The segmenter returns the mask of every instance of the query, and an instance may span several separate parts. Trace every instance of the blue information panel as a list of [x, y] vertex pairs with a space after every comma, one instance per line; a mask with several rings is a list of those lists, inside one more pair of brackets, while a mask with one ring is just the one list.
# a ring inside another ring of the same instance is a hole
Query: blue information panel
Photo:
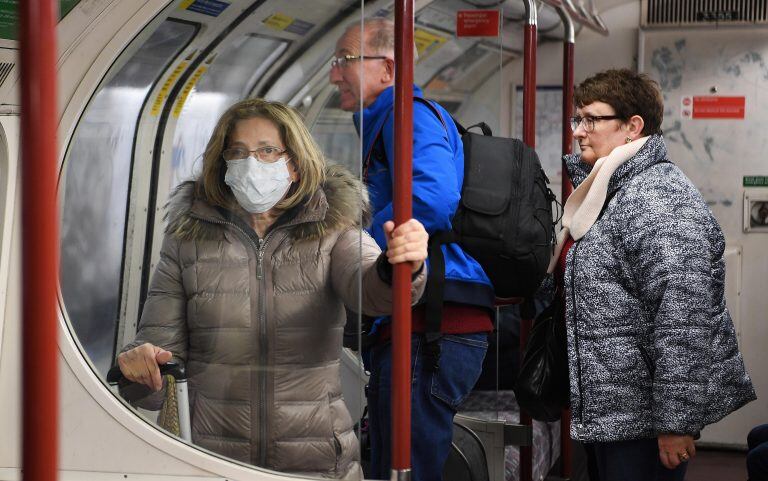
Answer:
[[215, 17], [218, 17], [230, 4], [226, 2], [218, 0], [196, 0], [186, 7], [187, 10]]

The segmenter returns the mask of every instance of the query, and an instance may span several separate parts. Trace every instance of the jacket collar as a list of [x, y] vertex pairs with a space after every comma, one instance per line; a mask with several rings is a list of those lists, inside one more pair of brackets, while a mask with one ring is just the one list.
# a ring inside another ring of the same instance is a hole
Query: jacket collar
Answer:
[[[353, 115], [353, 122], [359, 134], [361, 131], [360, 125], [362, 117], [362, 136], [364, 149], [369, 150], [388, 117], [389, 113], [393, 111], [395, 94], [393, 86], [387, 88], [379, 94], [375, 101], [361, 111], [356, 111]], [[413, 87], [413, 93], [415, 97], [423, 97], [422, 89], [415, 85]], [[367, 158], [367, 151], [363, 154]]]
[[666, 149], [660, 135], [640, 138], [631, 143], [614, 148], [608, 156], [598, 159], [592, 167], [582, 163], [580, 154], [565, 157], [568, 168], [576, 187], [563, 208], [562, 223], [563, 227], [559, 234], [553, 256], [547, 272], [553, 272], [561, 251], [569, 236], [578, 241], [586, 234], [599, 217], [606, 200], [615, 192], [648, 167], [666, 159]]
[[[308, 199], [292, 209], [283, 213], [273, 225], [273, 229], [287, 229], [294, 239], [318, 239], [330, 231], [367, 224], [370, 220], [367, 192], [360, 181], [355, 178], [344, 168], [336, 165], [326, 167], [326, 177], [324, 183]], [[204, 199], [197, 196], [194, 182], [184, 182], [171, 195], [167, 206], [166, 217], [167, 223], [166, 234], [182, 240], [220, 239], [223, 234], [222, 225], [235, 224], [242, 229], [251, 229], [246, 220], [248, 215], [240, 208], [231, 210], [213, 206]]]

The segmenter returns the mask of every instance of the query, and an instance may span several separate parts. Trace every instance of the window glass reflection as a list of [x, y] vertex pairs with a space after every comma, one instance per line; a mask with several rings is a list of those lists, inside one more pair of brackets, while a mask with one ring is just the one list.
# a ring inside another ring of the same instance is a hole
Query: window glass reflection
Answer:
[[200, 78], [189, 93], [180, 112], [175, 107], [172, 115], [179, 117], [174, 133], [172, 162], [170, 180], [171, 189], [183, 181], [195, 178], [201, 171], [203, 154], [208, 140], [219, 116], [233, 103], [247, 96], [250, 90], [256, 82], [288, 46], [288, 41], [249, 34], [238, 37], [219, 53], [210, 65], [198, 67]]
[[61, 221], [61, 289], [71, 324], [92, 362], [102, 372], [106, 372], [113, 358], [115, 337], [119, 316], [121, 273], [131, 161], [137, 120], [148, 93], [165, 67], [195, 34], [194, 25], [165, 20], [126, 63], [112, 73], [90, 102], [75, 132], [65, 161]]
[[[356, 176], [339, 165], [328, 165], [297, 111], [281, 103], [249, 98], [231, 105], [212, 128], [209, 150], [202, 157], [202, 170], [194, 182], [183, 182], [171, 194], [160, 260], [154, 272], [135, 340], [122, 348], [118, 361], [125, 378], [145, 386], [144, 392], [123, 393], [147, 409], [158, 409], [166, 392], [156, 368], [172, 360], [184, 366], [189, 380], [192, 442], [203, 448], [246, 463], [279, 471], [349, 479], [362, 478], [356, 423], [347, 408], [341, 374], [348, 361], [341, 352], [348, 309], [378, 318], [392, 311], [391, 265], [372, 237], [362, 233], [363, 188]], [[391, 235], [389, 246], [415, 256], [404, 258], [414, 275], [412, 298], [420, 298], [427, 278], [423, 265], [427, 236], [421, 224], [407, 223]], [[222, 151], [235, 148], [254, 153], [264, 145], [285, 153], [269, 163], [255, 155], [240, 159], [225, 160]]]

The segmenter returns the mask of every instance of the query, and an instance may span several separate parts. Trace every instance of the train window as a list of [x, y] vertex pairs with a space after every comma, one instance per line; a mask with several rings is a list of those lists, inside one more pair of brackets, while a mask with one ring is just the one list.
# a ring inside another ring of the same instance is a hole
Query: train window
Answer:
[[351, 116], [348, 112], [341, 110], [338, 91], [335, 91], [329, 96], [325, 105], [315, 122], [312, 129], [312, 134], [329, 160], [338, 163], [355, 172], [360, 171], [360, 143], [358, 134], [354, 127]]
[[[159, 128], [173, 144], [157, 165], [157, 221], [148, 225], [152, 253], [145, 252], [143, 270], [150, 276], [137, 332], [128, 333], [118, 349], [131, 350], [150, 342], [185, 367], [189, 385], [189, 431], [180, 430], [163, 412], [169, 397], [151, 394], [136, 384], [122, 390], [123, 397], [145, 411], [146, 418], [200, 448], [249, 465], [285, 472], [352, 478], [360, 470], [358, 438], [355, 429], [364, 409], [363, 394], [366, 376], [358, 357], [341, 344], [359, 339], [360, 292], [376, 301], [367, 311], [372, 314], [384, 313], [388, 302], [385, 285], [375, 268], [379, 252], [370, 237], [348, 228], [362, 221], [361, 190], [358, 183], [360, 141], [354, 132], [351, 112], [345, 112], [345, 129], [355, 134], [348, 141], [356, 158], [354, 172], [320, 175], [323, 161], [301, 130], [300, 121], [275, 104], [265, 108], [257, 99], [246, 100], [262, 76], [302, 48], [300, 33], [323, 20], [319, 13], [296, 22], [295, 28], [278, 33], [282, 14], [266, 22], [258, 9], [253, 22], [232, 27], [205, 47], [175, 96], [166, 103], [168, 124]], [[215, 128], [224, 111], [241, 100], [243, 109], [258, 109], [259, 115], [234, 121], [222, 129]], [[297, 203], [280, 212], [269, 229], [259, 222], [285, 194]], [[221, 150], [208, 158], [203, 155], [211, 137], [227, 130]], [[210, 193], [211, 183], [225, 192], [225, 200], [214, 205], [209, 196], [195, 197], [201, 188]], [[199, 179], [205, 161], [221, 169], [219, 178]], [[366, 283], [360, 279], [361, 253], [367, 255]], [[293, 75], [304, 75], [303, 69], [292, 69]], [[304, 179], [290, 177], [299, 169]], [[260, 178], [255, 187], [245, 179]], [[258, 190], [268, 182], [273, 189]]]
[[205, 147], [218, 118], [231, 104], [247, 96], [250, 91], [266, 70], [279, 58], [289, 45], [287, 40], [247, 34], [236, 38], [226, 47], [221, 50], [210, 65], [199, 67], [204, 72], [188, 96], [180, 113], [174, 110], [173, 115], [178, 117], [173, 139], [173, 155], [169, 185], [171, 189], [183, 181], [193, 179], [199, 172]]
[[161, 23], [140, 48], [127, 60], [120, 59], [89, 103], [77, 127], [67, 153], [61, 187], [61, 290], [69, 321], [90, 360], [104, 374], [113, 360], [115, 337], [120, 304], [121, 280], [129, 183], [134, 139], [139, 114], [153, 85], [169, 63], [195, 35], [196, 25], [169, 20]]

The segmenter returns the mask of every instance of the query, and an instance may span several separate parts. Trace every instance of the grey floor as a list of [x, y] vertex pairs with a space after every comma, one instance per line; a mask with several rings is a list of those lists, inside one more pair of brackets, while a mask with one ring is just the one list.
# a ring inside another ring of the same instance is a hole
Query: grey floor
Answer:
[[[685, 481], [747, 481], [746, 462], [746, 452], [712, 450], [699, 448], [696, 455], [690, 462], [685, 476]], [[577, 443], [573, 443], [573, 450], [572, 481], [589, 481], [586, 463], [586, 457], [582, 447]], [[559, 474], [559, 467], [555, 467], [552, 472], [553, 476]], [[562, 479], [556, 477], [550, 479]]]
[[743, 452], [725, 451], [716, 451], [699, 449], [695, 458], [690, 461], [686, 476], [686, 481], [746, 481], [747, 477], [745, 460], [747, 454]]

